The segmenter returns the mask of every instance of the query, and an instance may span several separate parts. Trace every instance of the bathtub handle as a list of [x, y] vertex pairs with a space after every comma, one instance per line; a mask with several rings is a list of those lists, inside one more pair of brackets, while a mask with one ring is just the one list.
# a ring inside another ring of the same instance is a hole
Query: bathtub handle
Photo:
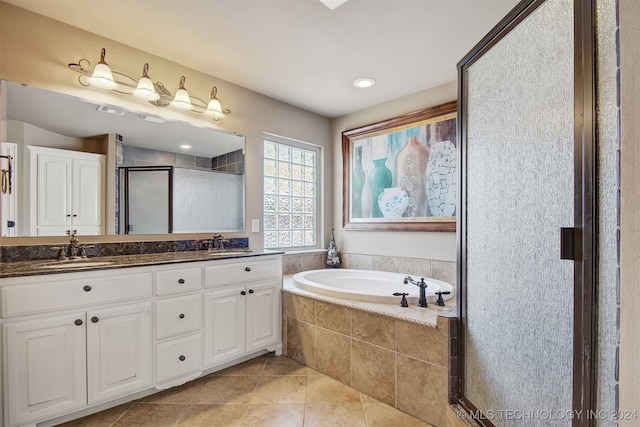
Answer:
[[445, 306], [444, 299], [443, 301], [442, 295], [447, 295], [451, 293], [450, 291], [439, 291], [434, 293], [437, 295], [438, 295], [438, 297], [435, 303], [438, 306]]
[[392, 294], [395, 296], [400, 296], [402, 297], [400, 303], [401, 307], [408, 307], [408, 303], [406, 297], [409, 294], [407, 293], [403, 293], [397, 292]]

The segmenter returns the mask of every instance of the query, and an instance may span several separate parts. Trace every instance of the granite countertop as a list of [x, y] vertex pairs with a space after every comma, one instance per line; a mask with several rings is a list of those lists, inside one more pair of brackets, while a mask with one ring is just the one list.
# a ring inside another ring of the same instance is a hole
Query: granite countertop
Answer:
[[204, 250], [161, 253], [93, 257], [81, 260], [67, 261], [58, 261], [54, 259], [28, 261], [6, 262], [0, 263], [0, 278], [63, 273], [99, 270], [109, 270], [121, 268], [166, 264], [242, 258], [281, 254], [284, 252], [272, 251], [247, 251], [240, 249], [229, 249], [227, 252], [223, 251], [210, 253]]

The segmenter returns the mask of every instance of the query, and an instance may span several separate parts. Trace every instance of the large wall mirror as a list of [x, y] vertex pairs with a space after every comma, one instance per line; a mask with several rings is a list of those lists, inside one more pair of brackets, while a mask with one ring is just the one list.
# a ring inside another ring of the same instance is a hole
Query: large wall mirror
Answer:
[[87, 235], [244, 232], [244, 158], [245, 136], [162, 118], [160, 108], [157, 116], [125, 110], [115, 105], [104, 105], [67, 95], [3, 80], [0, 87], [2, 99], [2, 128], [0, 151], [1, 186], [0, 217], [3, 237], [50, 236], [70, 234]]

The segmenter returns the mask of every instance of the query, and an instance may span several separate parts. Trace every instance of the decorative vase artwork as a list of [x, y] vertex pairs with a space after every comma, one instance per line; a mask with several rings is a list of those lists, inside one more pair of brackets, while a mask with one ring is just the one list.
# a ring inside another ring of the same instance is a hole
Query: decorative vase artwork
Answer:
[[422, 214], [427, 212], [427, 186], [425, 177], [429, 160], [429, 150], [425, 145], [421, 144], [416, 136], [411, 136], [406, 144], [399, 152], [396, 159], [396, 183], [405, 191], [408, 196], [408, 207], [403, 215], [409, 217], [422, 216], [417, 214]]
[[392, 182], [392, 174], [385, 164], [387, 158], [382, 158], [373, 160], [374, 167], [371, 170], [368, 175], [368, 180], [370, 188], [373, 203], [372, 204], [372, 217], [377, 218], [383, 217], [382, 211], [381, 211], [377, 202], [382, 191], [386, 188], [390, 187]]
[[402, 187], [393, 187], [391, 188], [385, 188], [380, 194], [377, 203], [380, 210], [385, 218], [397, 218], [402, 217], [409, 205], [409, 198], [407, 192], [402, 189]]
[[[457, 196], [457, 162], [455, 102], [432, 108], [423, 115], [424, 119], [395, 126], [386, 125], [379, 130], [373, 125], [345, 132], [343, 138], [343, 152], [345, 156], [345, 203], [349, 203], [345, 210], [345, 226], [363, 229], [359, 224], [376, 224], [392, 220], [394, 224], [409, 224], [410, 229], [421, 229], [410, 224], [434, 222], [443, 225], [438, 230], [455, 230], [455, 220]], [[357, 135], [350, 139], [350, 131]], [[394, 225], [395, 230], [403, 227]]]

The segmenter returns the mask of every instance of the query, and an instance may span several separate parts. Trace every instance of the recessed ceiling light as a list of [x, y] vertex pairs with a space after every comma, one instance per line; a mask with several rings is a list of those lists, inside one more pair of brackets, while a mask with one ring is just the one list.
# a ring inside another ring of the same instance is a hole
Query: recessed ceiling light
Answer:
[[375, 84], [375, 80], [371, 78], [357, 78], [353, 83], [354, 86], [358, 88], [368, 88], [374, 85]]
[[185, 149], [190, 149], [191, 147], [191, 145], [186, 144], [182, 144], [181, 143], [180, 148], [187, 150]]

